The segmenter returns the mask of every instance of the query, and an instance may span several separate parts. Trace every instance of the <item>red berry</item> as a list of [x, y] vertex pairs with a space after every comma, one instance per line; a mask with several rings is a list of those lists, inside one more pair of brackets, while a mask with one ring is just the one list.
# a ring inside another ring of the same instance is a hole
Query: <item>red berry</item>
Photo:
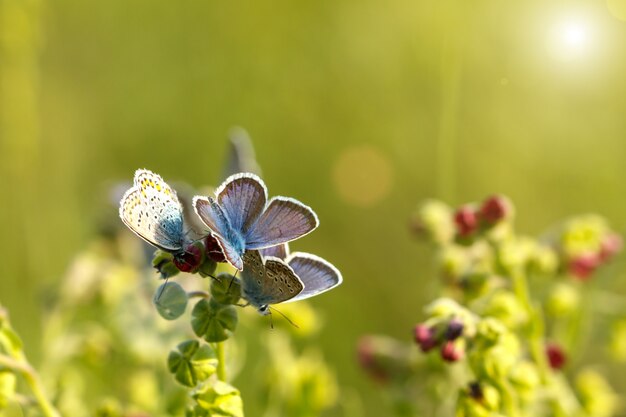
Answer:
[[565, 364], [567, 359], [565, 354], [562, 348], [558, 345], [553, 343], [549, 343], [546, 347], [546, 354], [550, 365], [552, 369], [560, 370]]
[[484, 201], [479, 211], [480, 217], [489, 224], [494, 224], [506, 218], [511, 212], [511, 206], [509, 201], [505, 198], [501, 196], [495, 196], [490, 197]]
[[463, 357], [463, 351], [455, 346], [454, 341], [446, 341], [441, 349], [441, 356], [445, 361], [450, 362], [456, 362]]
[[475, 211], [469, 206], [463, 206], [456, 211], [454, 219], [455, 223], [457, 227], [458, 234], [463, 237], [471, 235], [478, 227], [478, 219]]
[[428, 352], [437, 345], [437, 341], [435, 337], [435, 329], [422, 324], [415, 326], [414, 333], [414, 337], [416, 342], [420, 347], [423, 352]]
[[600, 260], [604, 261], [608, 260], [621, 251], [623, 244], [623, 239], [619, 234], [615, 233], [611, 233], [604, 237], [601, 243], [601, 248], [599, 256]]
[[196, 272], [204, 260], [203, 249], [204, 251], [204, 246], [201, 242], [197, 242], [193, 244], [188, 246], [183, 252], [174, 256], [173, 262], [178, 269], [183, 272]]
[[599, 260], [598, 255], [594, 254], [583, 254], [571, 260], [569, 264], [569, 272], [575, 277], [580, 280], [587, 280], [591, 275], [595, 271], [599, 264]]

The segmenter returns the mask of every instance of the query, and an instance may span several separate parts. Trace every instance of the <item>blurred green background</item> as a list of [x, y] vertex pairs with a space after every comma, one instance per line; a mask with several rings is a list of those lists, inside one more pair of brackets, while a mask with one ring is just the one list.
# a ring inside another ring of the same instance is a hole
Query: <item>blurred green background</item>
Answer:
[[0, 181], [4, 197], [0, 206], [0, 248], [4, 256], [0, 273], [0, 302], [11, 310], [15, 327], [25, 336], [28, 353], [36, 359], [44, 347], [39, 345], [41, 307], [73, 256], [94, 236], [102, 216], [117, 216], [115, 208], [103, 209], [110, 184], [131, 180], [135, 168], [145, 167], [160, 173], [167, 181], [184, 180], [195, 186], [218, 182], [227, 145], [226, 134], [233, 125], [245, 126], [252, 138], [271, 195], [290, 195], [314, 207], [322, 221], [319, 229], [291, 247], [321, 255], [342, 269], [344, 286], [314, 301], [327, 322], [318, 340], [329, 362], [336, 367], [340, 383], [361, 394], [372, 415], [379, 415], [375, 388], [355, 365], [355, 342], [361, 334], [381, 332], [408, 339], [410, 327], [422, 317], [421, 309], [436, 289], [427, 247], [414, 243], [407, 229], [407, 219], [418, 202], [428, 197], [440, 197], [455, 205], [497, 192], [508, 194], [516, 204], [519, 230], [536, 234], [565, 216], [592, 211], [605, 216], [619, 232], [626, 230], [626, 1], [389, 1], [164, 2], [156, 1], [0, 0]]

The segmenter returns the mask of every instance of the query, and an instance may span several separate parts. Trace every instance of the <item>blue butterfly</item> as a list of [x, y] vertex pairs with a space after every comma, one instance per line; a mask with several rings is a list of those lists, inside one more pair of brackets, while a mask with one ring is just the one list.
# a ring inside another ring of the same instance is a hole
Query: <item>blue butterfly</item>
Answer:
[[273, 197], [268, 203], [266, 186], [258, 176], [250, 173], [241, 173], [230, 176], [215, 192], [215, 197], [196, 196], [193, 200], [194, 210], [219, 243], [228, 262], [240, 271], [244, 269], [243, 255], [248, 250], [256, 250], [270, 247], [292, 241], [313, 231], [319, 224], [318, 218], [311, 208], [294, 199], [285, 197]]
[[343, 280], [340, 271], [325, 260], [315, 255], [299, 252], [289, 254], [287, 244], [258, 251], [247, 250], [244, 255], [244, 268], [241, 275], [242, 296], [262, 314], [269, 314], [269, 305], [306, 299], [322, 293], [334, 288], [341, 284]]
[[175, 191], [158, 175], [148, 170], [140, 169], [135, 172], [133, 187], [127, 190], [120, 202], [119, 213], [121, 219], [128, 228], [148, 243], [160, 249], [173, 253], [180, 253], [188, 242], [184, 232], [183, 209]]

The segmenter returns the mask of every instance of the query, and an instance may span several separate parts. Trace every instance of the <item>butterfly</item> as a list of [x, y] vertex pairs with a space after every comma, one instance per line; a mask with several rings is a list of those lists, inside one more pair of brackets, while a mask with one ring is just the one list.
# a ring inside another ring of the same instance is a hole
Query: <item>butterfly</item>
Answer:
[[269, 305], [306, 299], [327, 291], [340, 285], [343, 279], [338, 269], [325, 260], [315, 255], [301, 252], [296, 252], [289, 255], [287, 245], [281, 245], [260, 251], [249, 250], [244, 253], [244, 268], [241, 274], [241, 286], [242, 296], [263, 315], [269, 314]]
[[180, 253], [188, 242], [184, 233], [183, 209], [175, 191], [157, 174], [145, 169], [140, 169], [135, 172], [133, 186], [125, 192], [120, 202], [119, 215], [124, 224], [133, 232], [148, 243], [167, 252]]
[[228, 262], [240, 271], [244, 269], [243, 255], [248, 250], [256, 250], [282, 244], [294, 240], [311, 232], [319, 225], [317, 216], [312, 209], [295, 199], [284, 197], [273, 197], [268, 203], [266, 186], [258, 176], [250, 173], [241, 173], [230, 176], [215, 192], [215, 197], [195, 196], [192, 202], [196, 213], [218, 241]]

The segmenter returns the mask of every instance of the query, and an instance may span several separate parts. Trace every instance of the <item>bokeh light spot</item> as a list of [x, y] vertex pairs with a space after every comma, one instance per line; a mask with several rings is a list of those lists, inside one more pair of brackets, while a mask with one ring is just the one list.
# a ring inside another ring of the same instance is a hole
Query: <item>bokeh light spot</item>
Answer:
[[626, 0], [607, 0], [607, 6], [610, 13], [615, 17], [623, 21], [626, 21]]
[[381, 201], [390, 191], [393, 179], [392, 167], [388, 158], [377, 149], [371, 146], [364, 145], [347, 149], [342, 152], [335, 163], [333, 171], [333, 181], [339, 195], [347, 203], [363, 207], [371, 206]]

